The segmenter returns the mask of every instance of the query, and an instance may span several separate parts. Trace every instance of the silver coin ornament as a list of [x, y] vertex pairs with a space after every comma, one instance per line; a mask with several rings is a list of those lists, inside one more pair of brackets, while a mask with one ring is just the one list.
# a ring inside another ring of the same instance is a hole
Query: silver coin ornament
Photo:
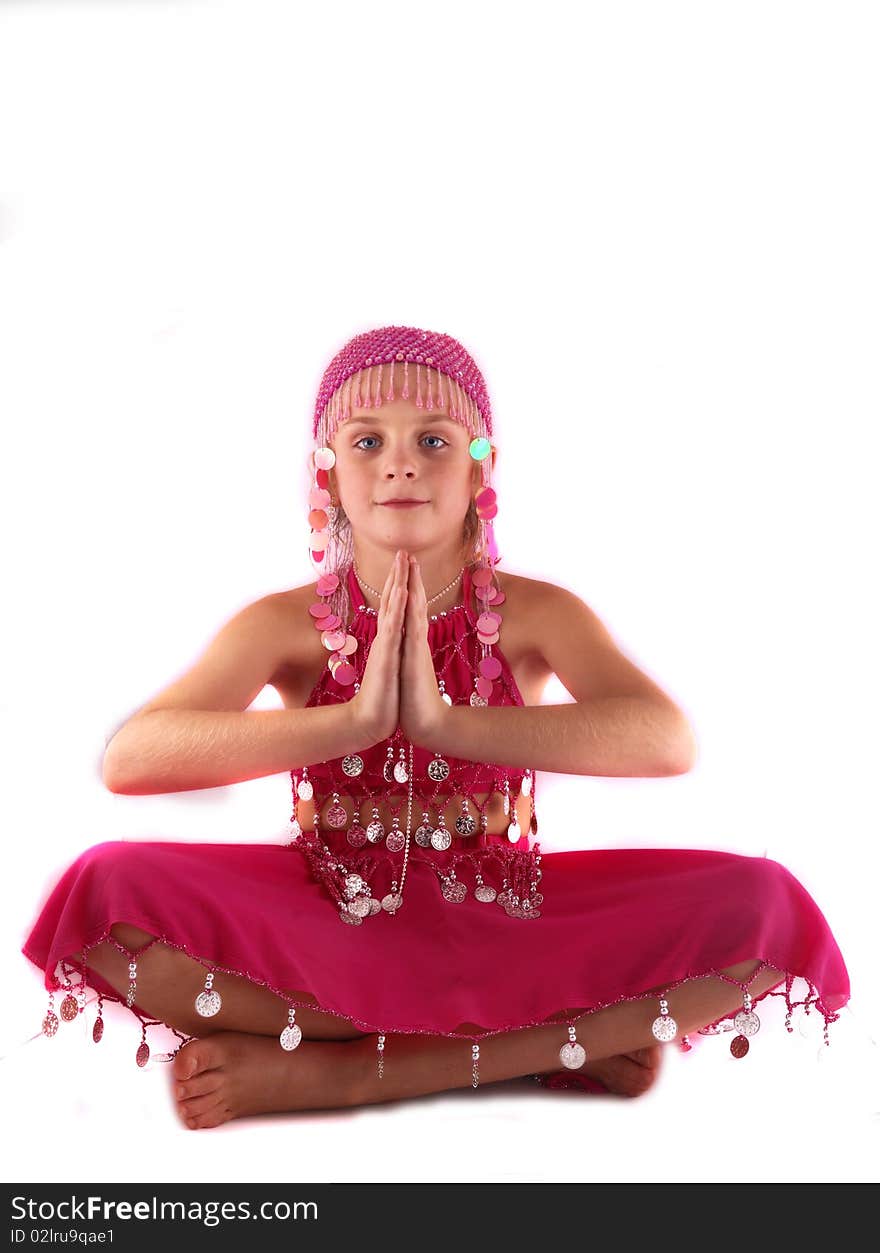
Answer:
[[200, 1016], [206, 1017], [212, 1017], [218, 1013], [222, 1005], [222, 999], [219, 993], [214, 990], [203, 990], [196, 999], [195, 1007]]
[[581, 1043], [568, 1041], [559, 1049], [559, 1058], [563, 1066], [569, 1069], [577, 1069], [581, 1067], [586, 1060], [586, 1053]]
[[381, 821], [375, 820], [369, 823], [366, 829], [367, 838], [372, 843], [378, 843], [385, 835], [385, 828]]
[[357, 777], [364, 771], [364, 761], [359, 755], [354, 754], [343, 757], [342, 764], [342, 771], [349, 777]]
[[48, 1037], [54, 1036], [58, 1029], [59, 1024], [59, 1020], [56, 1014], [50, 1010], [45, 1016], [42, 1023], [42, 1033]]
[[431, 826], [422, 824], [416, 829], [414, 837], [416, 844], [423, 848], [431, 847], [431, 837], [434, 829]]
[[346, 907], [340, 911], [340, 917], [342, 921], [350, 925], [361, 925], [362, 921], [361, 917], [350, 913]]
[[493, 887], [485, 883], [481, 883], [474, 889], [474, 896], [479, 902], [490, 903], [495, 900], [497, 893]]
[[742, 1035], [749, 1037], [755, 1035], [760, 1029], [760, 1020], [755, 1012], [742, 1010], [735, 1015], [734, 1022], [735, 1030]]
[[365, 882], [361, 876], [355, 873], [351, 873], [345, 876], [344, 885], [344, 891], [347, 898], [351, 899], [366, 886]]
[[150, 1053], [149, 1045], [143, 1040], [136, 1051], [136, 1063], [140, 1068], [144, 1067], [149, 1059]]
[[429, 763], [427, 770], [428, 775], [431, 780], [440, 782], [445, 781], [448, 777], [450, 772], [450, 768], [447, 762], [441, 758], [436, 758]]
[[464, 900], [467, 894], [467, 888], [465, 884], [457, 880], [445, 881], [442, 888], [442, 894], [447, 901], [455, 903], [459, 903]]
[[456, 819], [455, 826], [457, 832], [460, 836], [465, 837], [473, 835], [477, 827], [477, 823], [470, 815], [462, 814]]
[[298, 785], [297, 789], [297, 793], [300, 799], [309, 800], [313, 798], [314, 792], [312, 783], [308, 780], [301, 780]]
[[510, 843], [517, 843], [521, 837], [521, 829], [516, 821], [514, 821], [507, 827], [507, 837]]
[[409, 775], [405, 763], [399, 760], [395, 765], [393, 772], [394, 778], [397, 782], [402, 783], [408, 782]]
[[535, 891], [529, 898], [532, 907], [537, 908], [543, 903], [544, 897], [542, 893]]
[[349, 913], [359, 918], [367, 916], [370, 912], [370, 905], [369, 898], [363, 896], [359, 896], [348, 903], [348, 909]]
[[677, 1023], [670, 1015], [660, 1015], [652, 1022], [652, 1033], [658, 1041], [667, 1042], [673, 1039], [677, 1033]]
[[452, 840], [451, 832], [446, 827], [438, 827], [432, 833], [430, 840], [431, 846], [438, 851], [443, 851], [450, 847]]
[[367, 832], [359, 822], [355, 822], [349, 828], [347, 835], [348, 843], [355, 848], [361, 848], [367, 841]]
[[371, 916], [381, 911], [381, 904], [380, 900], [372, 896], [369, 901], [370, 911]]
[[381, 899], [381, 908], [390, 913], [394, 913], [400, 906], [402, 902], [402, 896], [398, 893], [388, 893]]
[[489, 703], [485, 698], [481, 697], [476, 691], [471, 693], [470, 700], [470, 705], [475, 707], [478, 706], [485, 706]]
[[389, 832], [385, 840], [386, 846], [391, 852], [399, 852], [404, 848], [406, 841], [404, 833], [396, 829]]
[[344, 806], [338, 803], [334, 803], [329, 809], [326, 816], [326, 821], [329, 826], [336, 829], [346, 826], [348, 819], [348, 813]]
[[522, 780], [521, 787], [522, 795], [529, 796], [531, 792], [532, 784], [531, 775], [525, 775]]
[[394, 777], [393, 772], [393, 765], [390, 758], [388, 758], [383, 765], [383, 777], [386, 782], [392, 782]]
[[284, 1028], [279, 1038], [282, 1048], [288, 1051], [292, 1051], [300, 1044], [302, 1037], [302, 1031], [298, 1024], [293, 1023]]

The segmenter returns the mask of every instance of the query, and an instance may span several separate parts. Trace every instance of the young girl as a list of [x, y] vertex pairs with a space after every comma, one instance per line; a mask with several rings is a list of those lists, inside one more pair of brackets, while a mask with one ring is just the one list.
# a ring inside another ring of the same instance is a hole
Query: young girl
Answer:
[[[61, 877], [23, 946], [50, 990], [45, 1035], [67, 1022], [84, 1010], [88, 984], [99, 994], [92, 1038], [102, 1040], [104, 999], [124, 1000], [141, 1024], [137, 1064], [149, 1058], [147, 1027], [163, 1021], [182, 1039], [171, 1068], [181, 1119], [193, 1129], [260, 1111], [354, 1106], [530, 1075], [548, 1086], [636, 1096], [656, 1077], [662, 1043], [731, 1029], [730, 1052], [741, 1059], [761, 1026], [755, 1005], [769, 993], [786, 997], [788, 1030], [795, 1006], [818, 1007], [827, 1027], [850, 997], [847, 969], [824, 917], [801, 883], [778, 861], [705, 849], [592, 849], [540, 854], [534, 772], [647, 777], [686, 772], [695, 758], [692, 731], [676, 704], [620, 652], [595, 614], [571, 591], [497, 570], [491, 407], [484, 380], [471, 355], [451, 336], [393, 325], [356, 336], [334, 357], [323, 377], [314, 412], [309, 546], [318, 581], [257, 600], [228, 621], [192, 669], [131, 717], [106, 748], [103, 779], [112, 791], [133, 795], [218, 786], [290, 770], [294, 790], [289, 845], [106, 842], [86, 850]], [[559, 676], [575, 703], [540, 705], [550, 674]], [[248, 708], [266, 683], [276, 687], [285, 708], [255, 712]], [[803, 1001], [792, 997], [797, 976], [808, 984]]]

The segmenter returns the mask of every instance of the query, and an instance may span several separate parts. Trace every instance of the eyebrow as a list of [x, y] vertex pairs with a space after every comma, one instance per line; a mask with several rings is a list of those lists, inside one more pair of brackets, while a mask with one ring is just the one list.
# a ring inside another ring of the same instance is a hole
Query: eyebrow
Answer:
[[[413, 419], [413, 424], [422, 424], [426, 422], [432, 423], [441, 421], [458, 425], [457, 423], [445, 413], [429, 413], [415, 416]], [[357, 424], [361, 424], [374, 425], [381, 424], [382, 420], [380, 417], [358, 416], [353, 416], [346, 420], [345, 425], [349, 426]]]

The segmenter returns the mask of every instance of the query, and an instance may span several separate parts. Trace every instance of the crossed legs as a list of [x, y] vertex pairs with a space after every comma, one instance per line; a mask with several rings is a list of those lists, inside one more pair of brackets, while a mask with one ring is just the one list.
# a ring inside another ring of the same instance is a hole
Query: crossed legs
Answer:
[[[222, 1008], [209, 1020], [197, 1015], [193, 1002], [205, 979], [205, 968], [185, 954], [131, 925], [117, 922], [110, 930], [119, 944], [138, 957], [136, 1004], [144, 1013], [198, 1038], [185, 1044], [174, 1060], [175, 1097], [187, 1126], [212, 1126], [231, 1117], [282, 1110], [352, 1107], [471, 1086], [471, 1059], [467, 1039], [413, 1034], [386, 1035], [384, 1078], [378, 1079], [375, 1035], [360, 1032], [344, 1019], [307, 1006], [296, 1008], [296, 1020], [303, 1032], [303, 1042], [293, 1054], [282, 1049], [277, 1038], [287, 1022], [287, 1005], [275, 993], [240, 976], [222, 975]], [[658, 1010], [656, 999], [625, 1001], [575, 1018], [577, 1034], [589, 1057], [584, 1071], [606, 1079], [601, 1070], [630, 1057], [659, 1060], [660, 1050], [650, 1029]], [[668, 995], [670, 1013], [676, 1020], [681, 1036], [740, 1008], [744, 983], [754, 999], [783, 980], [783, 972], [768, 967], [750, 979], [761, 963], [754, 959], [725, 968], [726, 979], [710, 976], [685, 982]], [[481, 1084], [561, 1070], [558, 1052], [566, 1037], [566, 1027], [558, 1022], [494, 1035], [480, 1042], [479, 1075]], [[88, 964], [123, 996], [128, 986], [128, 955], [106, 942], [89, 950]], [[477, 1024], [461, 1024], [462, 1031], [481, 1032]], [[302, 1000], [307, 994], [290, 989], [290, 995]]]

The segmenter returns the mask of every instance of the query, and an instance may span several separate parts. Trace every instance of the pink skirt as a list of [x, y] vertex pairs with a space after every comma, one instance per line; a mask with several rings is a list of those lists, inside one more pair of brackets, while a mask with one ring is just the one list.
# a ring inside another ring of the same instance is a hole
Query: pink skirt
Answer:
[[[430, 1033], [476, 1041], [499, 1032], [570, 1018], [626, 1000], [667, 995], [683, 982], [711, 974], [740, 961], [759, 960], [784, 974], [769, 994], [786, 997], [788, 1030], [794, 1008], [815, 1006], [825, 1019], [825, 1034], [850, 996], [848, 972], [828, 924], [806, 889], [783, 865], [771, 859], [700, 849], [601, 849], [543, 853], [540, 918], [517, 918], [469, 893], [461, 903], [444, 899], [433, 871], [410, 867], [401, 908], [394, 915], [382, 911], [357, 926], [345, 926], [324, 888], [312, 878], [303, 855], [284, 845], [109, 841], [86, 849], [67, 869], [49, 895], [21, 951], [44, 972], [46, 989], [82, 993], [88, 985], [111, 1001], [124, 1001], [88, 964], [88, 950], [106, 939], [115, 922], [131, 923], [202, 963], [222, 996], [224, 973], [239, 974], [279, 994], [279, 1032], [286, 1026], [288, 1005], [323, 1010], [369, 1033]], [[574, 1070], [540, 1078], [547, 1086], [593, 1087]], [[792, 998], [795, 977], [808, 985], [803, 1000]], [[719, 1031], [720, 1019], [702, 1029], [704, 1035]], [[144, 1018], [135, 1004], [130, 1007], [143, 1025], [157, 1021]], [[82, 950], [82, 966], [69, 960]]]

